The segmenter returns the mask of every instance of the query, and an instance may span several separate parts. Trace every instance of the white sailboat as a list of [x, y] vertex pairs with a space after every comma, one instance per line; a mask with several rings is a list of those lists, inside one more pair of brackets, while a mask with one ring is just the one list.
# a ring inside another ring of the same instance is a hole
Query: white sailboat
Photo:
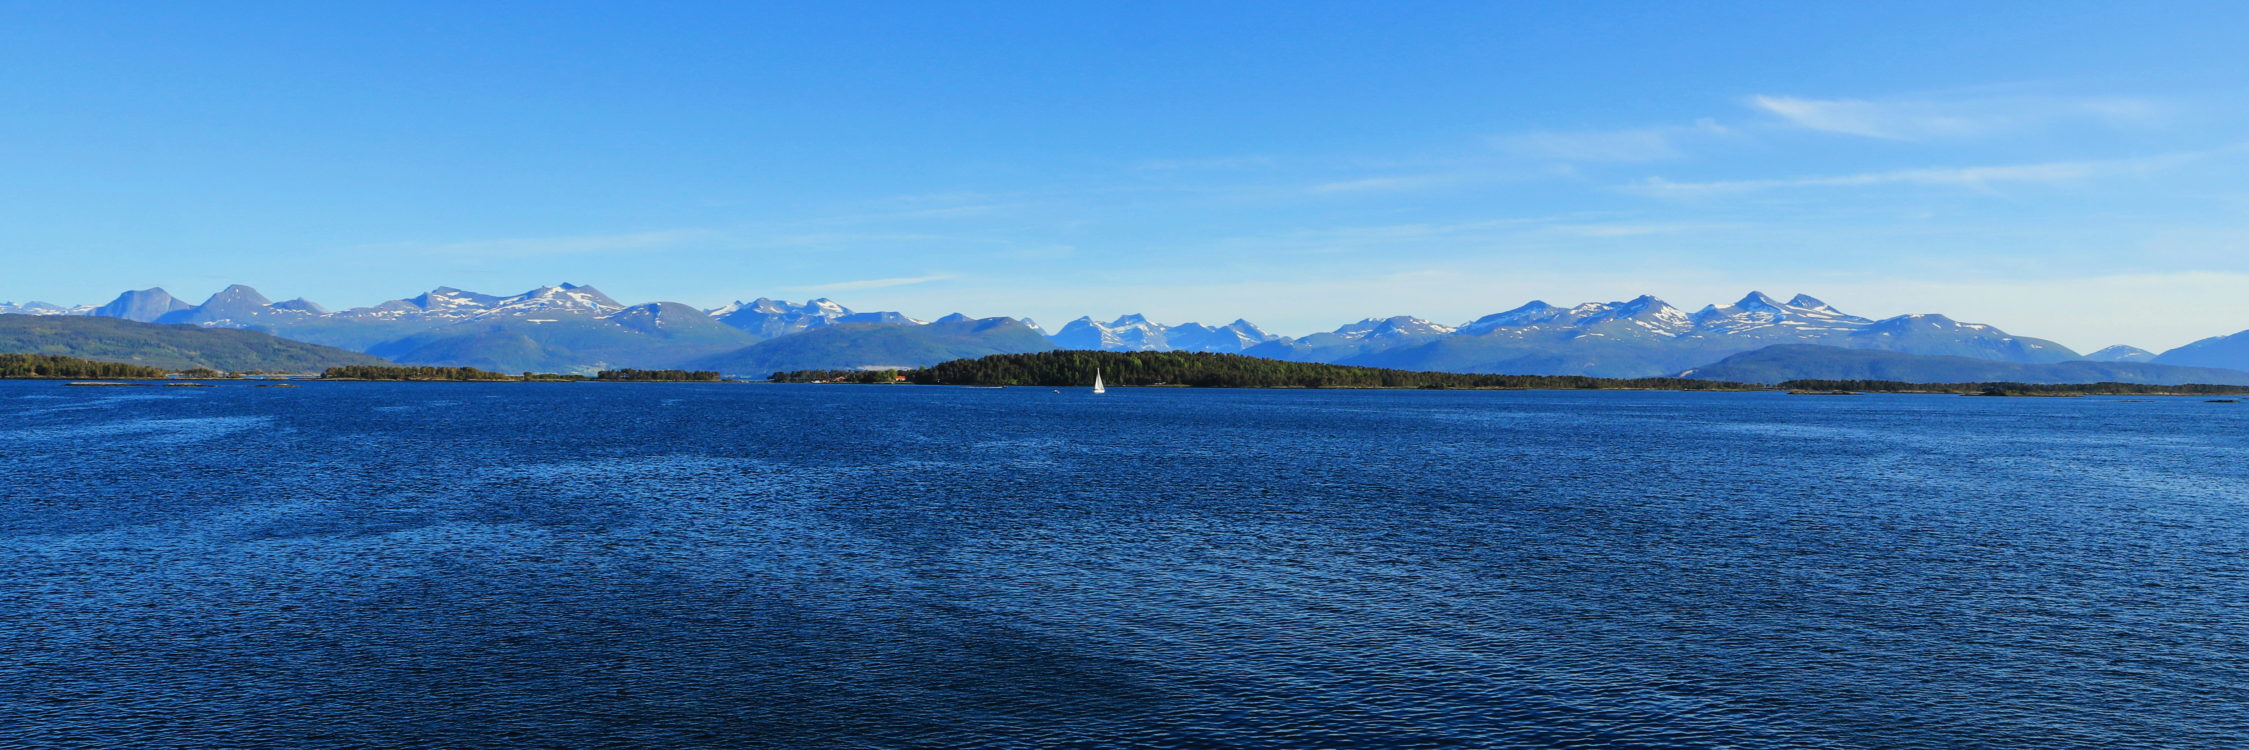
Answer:
[[1105, 393], [1105, 388], [1098, 367], [1092, 387], [1092, 393], [1097, 394]]

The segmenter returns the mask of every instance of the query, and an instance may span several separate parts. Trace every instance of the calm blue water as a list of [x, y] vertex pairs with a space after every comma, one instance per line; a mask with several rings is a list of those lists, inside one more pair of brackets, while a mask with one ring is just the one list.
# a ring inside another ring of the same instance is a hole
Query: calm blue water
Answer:
[[1104, 397], [1032, 389], [650, 384], [311, 384], [295, 389], [96, 389], [0, 382], [0, 747], [1097, 747], [2228, 748], [2249, 742], [2249, 407], [2191, 399], [1810, 398], [1768, 394], [1116, 390]]

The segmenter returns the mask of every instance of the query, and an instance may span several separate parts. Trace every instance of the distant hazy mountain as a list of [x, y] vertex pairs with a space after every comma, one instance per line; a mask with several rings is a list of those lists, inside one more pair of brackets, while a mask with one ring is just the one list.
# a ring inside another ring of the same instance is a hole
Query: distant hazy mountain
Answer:
[[361, 353], [278, 338], [262, 332], [144, 323], [112, 317], [47, 315], [40, 316], [0, 314], [0, 352], [63, 355], [101, 361], [133, 363], [174, 370], [202, 367], [231, 371], [317, 372], [331, 366], [361, 364], [385, 364], [384, 360]]
[[1732, 355], [1777, 344], [1811, 344], [2024, 362], [2075, 360], [2078, 354], [2051, 341], [2013, 336], [1988, 325], [1961, 323], [1940, 315], [1908, 315], [1877, 321], [1845, 314], [1805, 294], [1783, 302], [1758, 292], [1730, 305], [1708, 306], [1690, 315], [1650, 295], [1625, 302], [1588, 303], [1566, 308], [1536, 302], [1470, 322], [1454, 332], [1420, 343], [1372, 351], [1337, 359], [1337, 363], [1422, 370], [1532, 374], [1580, 374], [1611, 377], [1661, 376]]
[[1948, 355], [1929, 355], [1812, 345], [1777, 345], [1731, 356], [1712, 364], [1687, 370], [1683, 377], [1745, 383], [1775, 383], [1793, 380], [1883, 380], [1922, 383], [2011, 382], [2032, 383], [2090, 383], [2109, 382], [2168, 385], [2192, 384], [2249, 385], [2249, 371], [2125, 362], [2099, 362], [2084, 360], [2037, 363], [2007, 362]]
[[[1275, 335], [1243, 319], [1222, 325], [1159, 323], [1137, 313], [1102, 322], [1084, 316], [1049, 334], [1027, 320], [1016, 321], [1046, 338], [1045, 346], [1067, 349], [1238, 353], [1283, 360], [1471, 373], [1574, 374], [1616, 377], [1661, 376], [1777, 344], [1806, 344], [2027, 363], [2080, 359], [2064, 346], [1938, 315], [1911, 315], [1875, 320], [1844, 313], [1802, 294], [1784, 302], [1758, 292], [1736, 302], [1687, 312], [1653, 297], [1561, 307], [1538, 301], [1453, 326], [1408, 316], [1370, 318], [1298, 339]], [[91, 314], [264, 331], [288, 338], [378, 354], [417, 364], [464, 365], [511, 371], [676, 366], [831, 327], [926, 325], [898, 312], [858, 312], [825, 298], [798, 303], [763, 298], [700, 311], [670, 302], [627, 306], [591, 287], [562, 283], [502, 297], [443, 286], [417, 296], [334, 312], [303, 298], [275, 303], [248, 286], [231, 286], [198, 305], [186, 305], [157, 288], [127, 293], [98, 308], [33, 304], [0, 307], [0, 311], [52, 315]], [[2232, 354], [2226, 339], [2213, 339], [2154, 358], [2125, 346], [2095, 353], [2098, 360], [2249, 367], [2249, 355]], [[791, 346], [830, 351], [851, 341], [898, 341], [915, 333], [830, 335]]]
[[1221, 326], [1212, 326], [1192, 322], [1170, 327], [1163, 331], [1164, 340], [1173, 351], [1224, 353], [1239, 352], [1262, 343], [1280, 338], [1243, 319]]
[[[533, 317], [543, 311], [607, 312], [623, 309], [623, 305], [588, 287], [566, 284], [542, 287], [513, 296], [498, 296], [442, 287], [408, 298], [391, 300], [376, 305], [330, 313], [274, 329], [279, 334], [340, 346], [367, 349], [428, 331], [470, 322]], [[256, 325], [256, 320], [214, 321], [214, 325]]]
[[180, 309], [164, 315], [158, 322], [173, 323], [198, 323], [263, 313], [274, 303], [247, 285], [234, 284], [213, 295], [200, 305]]
[[2249, 369], [2249, 330], [2235, 334], [2205, 339], [2165, 352], [2154, 359], [2155, 363], [2171, 365]]
[[503, 372], [561, 372], [624, 368], [670, 368], [693, 359], [746, 346], [759, 340], [756, 335], [718, 322], [698, 309], [678, 303], [662, 302], [623, 307], [588, 287], [552, 288], [491, 303], [465, 319], [369, 347], [368, 352], [404, 363], [475, 367]]
[[1374, 353], [1409, 345], [1426, 343], [1456, 332], [1456, 328], [1409, 316], [1396, 316], [1387, 318], [1369, 318], [1339, 327], [1333, 331], [1312, 334], [1299, 339], [1275, 338], [1244, 350], [1247, 355], [1294, 361], [1330, 363], [1363, 359]]
[[813, 369], [853, 369], [887, 367], [917, 367], [955, 359], [1050, 350], [1056, 347], [1036, 329], [1020, 320], [1005, 317], [971, 319], [956, 315], [925, 324], [838, 323], [812, 328], [798, 334], [771, 339], [739, 350], [691, 361], [687, 367], [714, 370], [731, 375], [762, 378], [778, 371]]
[[21, 304], [0, 302], [0, 314], [41, 315], [87, 315], [97, 308], [91, 305], [69, 307], [38, 301], [31, 301]]
[[797, 304], [762, 297], [752, 302], [737, 301], [729, 305], [706, 311], [709, 316], [729, 326], [752, 333], [762, 339], [789, 335], [818, 327], [843, 323], [916, 324], [923, 322], [894, 312], [855, 312], [829, 299], [820, 298]]
[[111, 302], [93, 309], [89, 314], [94, 316], [126, 319], [138, 322], [152, 322], [165, 315], [177, 311], [187, 309], [190, 305], [173, 297], [160, 287], [141, 290], [124, 292]]
[[2148, 362], [2154, 360], [2157, 355], [2146, 350], [2135, 347], [2123, 345], [2117, 345], [2104, 348], [2087, 355], [2083, 358], [2091, 361], [2108, 362]]
[[1259, 344], [1279, 338], [1240, 318], [1224, 326], [1211, 326], [1192, 322], [1175, 326], [1157, 324], [1140, 314], [1127, 314], [1105, 324], [1086, 316], [1072, 321], [1049, 337], [1057, 348], [1082, 350], [1239, 352]]

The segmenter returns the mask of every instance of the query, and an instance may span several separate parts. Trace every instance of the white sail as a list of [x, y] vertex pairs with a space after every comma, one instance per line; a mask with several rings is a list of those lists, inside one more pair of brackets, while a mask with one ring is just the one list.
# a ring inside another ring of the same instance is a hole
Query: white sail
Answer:
[[1092, 392], [1098, 394], [1105, 393], [1105, 388], [1098, 367], [1097, 369], [1096, 376], [1093, 382], [1092, 388]]

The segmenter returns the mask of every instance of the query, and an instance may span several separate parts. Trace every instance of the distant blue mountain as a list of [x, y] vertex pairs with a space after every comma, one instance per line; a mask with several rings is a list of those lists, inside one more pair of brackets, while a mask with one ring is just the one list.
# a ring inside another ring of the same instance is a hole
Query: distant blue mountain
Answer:
[[715, 370], [729, 375], [762, 378], [780, 371], [820, 369], [914, 368], [951, 360], [1051, 350], [1056, 347], [1043, 335], [1025, 321], [1009, 318], [970, 319], [956, 314], [928, 324], [844, 323], [813, 328], [798, 334], [775, 338], [737, 350], [688, 362], [693, 369]]
[[2249, 369], [2249, 330], [2235, 334], [2205, 339], [2165, 352], [2152, 360], [2156, 363], [2171, 365]]
[[1941, 315], [1907, 315], [1877, 321], [1845, 314], [1814, 298], [1801, 294], [1785, 302], [1753, 292], [1736, 303], [1685, 313], [1652, 295], [1623, 302], [1587, 303], [1565, 308], [1537, 301], [1441, 332], [1424, 327], [1349, 342], [1340, 328], [1336, 337], [1314, 337], [1262, 346], [1245, 353], [1276, 358], [1417, 370], [1527, 374], [1575, 374], [1611, 377], [1664, 376], [1739, 353], [1779, 344], [1811, 344], [1923, 354], [1953, 355], [2014, 362], [2046, 362], [2076, 359], [2078, 354], [2055, 342], [2011, 335], [1992, 326], [1959, 322]]
[[[1432, 371], [1644, 377], [1668, 375], [1774, 345], [1798, 344], [2028, 364], [2082, 360], [2249, 369], [2249, 333], [2206, 340], [2158, 356], [2131, 347], [2110, 347], [2085, 358], [2061, 345], [1939, 315], [1908, 315], [1876, 320], [1850, 315], [1806, 294], [1783, 300], [1754, 292], [1733, 303], [1684, 311], [1652, 296], [1561, 306], [1536, 301], [1453, 326], [1410, 316], [1373, 317], [1305, 337], [1277, 336], [1244, 319], [1225, 324], [1164, 324], [1135, 313], [1104, 322], [1084, 316], [1049, 334], [1027, 319], [1014, 321], [1041, 339], [1035, 344], [1011, 332], [1007, 344], [967, 348], [992, 353], [1034, 351], [1033, 347], [1119, 351], [1178, 351], [1234, 353], [1284, 360]], [[586, 371], [612, 367], [671, 368], [826, 329], [840, 329], [810, 340], [769, 346], [756, 358], [730, 361], [760, 369], [770, 362], [824, 362], [816, 367], [900, 365], [904, 352], [945, 350], [947, 346], [908, 344], [910, 339], [945, 340], [954, 326], [915, 334], [887, 328], [935, 325], [895, 312], [860, 312], [826, 298], [793, 303], [763, 297], [704, 311], [668, 301], [627, 306], [589, 286], [558, 284], [511, 295], [484, 294], [446, 287], [380, 304], [334, 312], [303, 298], [275, 303], [249, 286], [233, 285], [194, 306], [155, 288], [129, 292], [102, 306], [0, 305], [0, 312], [40, 315], [88, 315], [264, 331], [281, 337], [372, 353], [415, 364], [472, 366], [508, 371]]]
[[2107, 347], [2086, 355], [2084, 359], [2092, 361], [2105, 362], [2148, 362], [2154, 360], [2157, 355], [2146, 350], [2135, 347], [2123, 345], [2116, 345]]
[[142, 290], [124, 292], [111, 302], [93, 309], [88, 314], [97, 317], [119, 318], [139, 322], [153, 322], [166, 315], [190, 308], [189, 304], [175, 298], [163, 289], [159, 287]]
[[60, 355], [92, 360], [144, 365], [169, 370], [204, 368], [226, 371], [318, 372], [332, 366], [390, 364], [363, 353], [283, 339], [262, 332], [136, 322], [122, 317], [0, 314], [0, 353]]
[[2143, 363], [2076, 361], [2034, 363], [2008, 362], [1947, 355], [1923, 355], [1811, 345], [1777, 345], [1730, 356], [1710, 365], [1687, 369], [1682, 377], [1745, 383], [1778, 383], [1793, 380], [1879, 380], [1921, 383], [2013, 382], [2039, 384], [2101, 383], [2105, 382], [2162, 385], [2204, 384], [2217, 385], [2249, 385], [2249, 371]]

